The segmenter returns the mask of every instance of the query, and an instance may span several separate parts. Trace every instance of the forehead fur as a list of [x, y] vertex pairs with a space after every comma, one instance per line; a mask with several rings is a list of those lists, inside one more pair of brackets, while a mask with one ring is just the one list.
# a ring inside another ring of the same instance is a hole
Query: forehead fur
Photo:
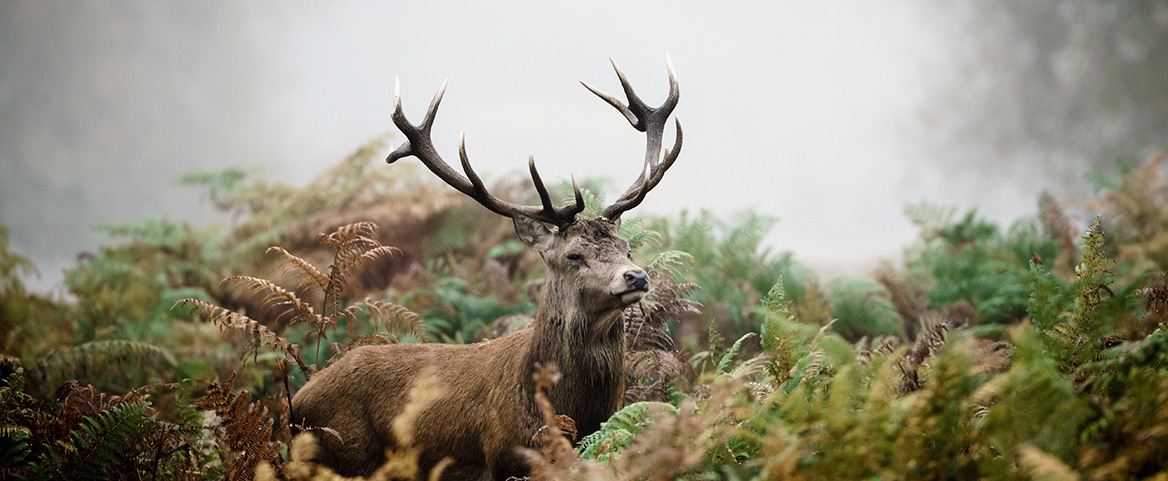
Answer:
[[561, 229], [558, 234], [561, 238], [572, 239], [597, 248], [604, 248], [604, 246], [615, 246], [621, 248], [625, 245], [625, 241], [617, 236], [617, 226], [611, 222], [598, 217], [594, 219], [581, 219]]
[[580, 219], [561, 230], [560, 234], [566, 236], [584, 236], [588, 238], [601, 239], [613, 239], [617, 238], [617, 229], [615, 224], [609, 221], [598, 218]]

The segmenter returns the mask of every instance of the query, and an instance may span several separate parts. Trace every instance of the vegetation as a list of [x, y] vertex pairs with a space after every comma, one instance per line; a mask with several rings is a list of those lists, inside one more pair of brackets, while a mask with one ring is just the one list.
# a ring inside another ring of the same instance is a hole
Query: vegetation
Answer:
[[[653, 292], [625, 312], [629, 377], [626, 405], [597, 432], [576, 441], [573, 426], [542, 399], [547, 424], [529, 455], [536, 479], [1161, 479], [1168, 476], [1168, 211], [1168, 185], [1161, 156], [1142, 165], [1094, 177], [1103, 190], [1089, 209], [1100, 215], [1077, 226], [1057, 199], [1042, 195], [1035, 215], [1004, 228], [969, 213], [923, 203], [905, 210], [921, 231], [901, 265], [823, 283], [789, 253], [772, 253], [761, 242], [775, 221], [749, 213], [728, 222], [703, 212], [651, 219], [627, 219], [620, 229], [653, 279]], [[542, 268], [538, 256], [515, 245], [510, 224], [402, 166], [372, 168], [385, 145], [374, 141], [302, 189], [272, 184], [240, 171], [190, 174], [184, 182], [206, 189], [209, 201], [230, 216], [231, 226], [201, 229], [156, 218], [104, 229], [112, 241], [66, 274], [69, 299], [28, 292], [21, 281], [32, 263], [8, 249], [6, 231], [0, 227], [0, 475], [13, 479], [311, 479], [330, 474], [311, 462], [312, 438], [301, 438], [288, 400], [309, 376], [354, 345], [425, 340], [471, 342], [522, 327], [531, 317]], [[378, 474], [383, 480], [410, 476], [417, 453], [406, 446]], [[420, 383], [410, 397], [420, 410], [441, 388]], [[517, 199], [525, 194], [504, 181], [492, 190]], [[412, 438], [407, 418], [393, 424], [404, 440]], [[559, 374], [544, 370], [538, 382], [552, 384]], [[592, 207], [604, 202], [587, 192]]]

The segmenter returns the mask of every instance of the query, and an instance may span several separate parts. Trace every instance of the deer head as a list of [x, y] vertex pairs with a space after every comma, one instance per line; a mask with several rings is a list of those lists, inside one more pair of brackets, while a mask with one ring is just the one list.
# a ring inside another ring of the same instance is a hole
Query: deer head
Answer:
[[585, 87], [621, 112], [634, 129], [646, 133], [647, 143], [642, 173], [633, 184], [595, 219], [577, 219], [585, 206], [581, 192], [573, 177], [574, 203], [561, 208], [554, 205], [535, 165], [533, 156], [528, 159], [529, 172], [541, 202], [540, 206], [521, 205], [502, 200], [490, 193], [471, 165], [466, 152], [465, 135], [460, 135], [459, 154], [465, 175], [454, 170], [438, 153], [431, 140], [431, 130], [437, 110], [447, 86], [446, 81], [433, 98], [421, 123], [414, 125], [404, 116], [400, 98], [400, 84], [395, 80], [394, 110], [390, 118], [406, 137], [406, 141], [386, 157], [389, 164], [408, 156], [416, 157], [444, 182], [477, 201], [491, 211], [513, 219], [517, 235], [524, 244], [538, 251], [549, 268], [547, 298], [563, 304], [564, 309], [581, 311], [576, 313], [589, 317], [615, 312], [642, 298], [649, 288], [648, 275], [631, 261], [628, 244], [617, 236], [621, 215], [640, 204], [677, 159], [683, 138], [680, 122], [676, 121], [676, 134], [673, 148], [662, 151], [663, 132], [668, 118], [679, 100], [679, 89], [671, 61], [666, 57], [670, 90], [664, 103], [658, 107], [650, 107], [639, 98], [616, 63], [611, 61], [627, 97], [627, 104], [583, 82]]

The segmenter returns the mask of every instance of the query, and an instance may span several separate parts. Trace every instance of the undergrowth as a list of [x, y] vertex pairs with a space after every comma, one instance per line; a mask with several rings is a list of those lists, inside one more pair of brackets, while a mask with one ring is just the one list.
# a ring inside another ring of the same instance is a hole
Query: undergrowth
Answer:
[[[1164, 479], [1168, 470], [1168, 211], [1168, 188], [1162, 156], [1104, 179], [1100, 198], [1087, 208], [1102, 215], [1079, 221], [1053, 196], [1040, 196], [1036, 215], [1003, 228], [969, 212], [923, 203], [905, 209], [921, 236], [905, 253], [903, 265], [885, 265], [871, 275], [821, 281], [788, 253], [770, 252], [761, 241], [777, 222], [751, 213], [726, 221], [704, 211], [663, 218], [626, 220], [620, 230], [652, 277], [653, 291], [625, 312], [628, 380], [625, 406], [596, 432], [583, 437], [547, 402], [538, 448], [526, 453], [538, 479]], [[0, 227], [0, 478], [9, 479], [330, 479], [330, 472], [311, 463], [312, 437], [298, 437], [289, 399], [314, 372], [358, 344], [431, 340], [470, 342], [522, 327], [530, 318], [542, 273], [538, 256], [515, 244], [509, 223], [411, 173], [370, 167], [385, 147], [379, 139], [302, 188], [269, 183], [243, 171], [198, 172], [184, 178], [230, 217], [231, 226], [201, 229], [156, 218], [102, 229], [116, 241], [81, 259], [65, 278], [71, 298], [28, 292], [20, 280], [35, 270], [29, 261], [8, 249], [6, 231]], [[406, 443], [377, 474], [382, 479], [415, 478], [417, 453]], [[415, 415], [442, 392], [421, 382], [410, 395]], [[526, 195], [505, 178], [498, 189], [513, 199]], [[552, 390], [558, 374], [548, 365], [538, 381]], [[403, 418], [392, 427], [408, 440], [411, 421]], [[590, 205], [604, 202], [587, 188]]]

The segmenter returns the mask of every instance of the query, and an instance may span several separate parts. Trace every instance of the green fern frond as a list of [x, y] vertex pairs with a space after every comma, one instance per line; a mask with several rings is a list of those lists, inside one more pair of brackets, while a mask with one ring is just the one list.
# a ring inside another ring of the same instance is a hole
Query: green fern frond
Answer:
[[675, 415], [679, 413], [678, 408], [667, 403], [657, 402], [638, 402], [626, 406], [614, 414], [602, 424], [599, 430], [581, 439], [578, 445], [582, 458], [596, 460], [608, 465], [624, 449], [631, 445], [633, 437], [640, 432], [651, 422], [653, 416], [658, 416], [662, 414]]
[[1086, 363], [1078, 367], [1075, 377], [1083, 380], [1083, 384], [1093, 392], [1101, 392], [1125, 380], [1136, 368], [1168, 365], [1168, 325], [1162, 324], [1141, 341], [1124, 343], [1104, 352], [1103, 359]]
[[632, 236], [642, 231], [642, 227], [645, 221], [644, 217], [631, 217], [626, 219], [622, 218], [621, 224], [618, 229], [618, 236], [627, 240]]
[[660, 253], [651, 260], [646, 267], [650, 270], [662, 270], [672, 273], [670, 275], [679, 276], [694, 264], [694, 257], [687, 252], [679, 250], [668, 250]]
[[43, 376], [60, 373], [88, 371], [93, 366], [106, 366], [115, 365], [127, 359], [136, 359], [142, 361], [153, 359], [163, 361], [165, 366], [172, 366], [177, 364], [173, 354], [163, 348], [144, 342], [121, 340], [98, 340], [59, 350], [51, 351], [36, 362], [36, 372]]
[[739, 338], [721, 358], [717, 365], [715, 372], [716, 375], [728, 374], [732, 368], [733, 359], [739, 352], [744, 341], [757, 334], [752, 332], [746, 334]]
[[[1100, 224], [1101, 218], [1097, 216], [1083, 236], [1084, 241], [1082, 259], [1076, 270], [1077, 280], [1067, 294], [1074, 295], [1068, 315], [1062, 315], [1057, 323], [1043, 331], [1054, 344], [1061, 368], [1066, 372], [1075, 372], [1080, 366], [1103, 360], [1103, 351], [1108, 347], [1107, 342], [1113, 333], [1109, 322], [1099, 313], [1099, 309], [1115, 295], [1109, 286], [1115, 276], [1109, 268], [1112, 262], [1104, 252], [1104, 235]], [[1049, 318], [1038, 321], [1049, 325]]]
[[1070, 301], [1065, 293], [1059, 292], [1062, 285], [1061, 281], [1050, 273], [1045, 266], [1032, 260], [1030, 264], [1030, 289], [1031, 293], [1028, 303], [1027, 311], [1035, 325], [1042, 331], [1049, 331], [1057, 324], [1061, 322], [1061, 318], [1067, 310]]
[[94, 416], [85, 418], [77, 429], [70, 433], [68, 442], [61, 453], [51, 444], [35, 463], [34, 469], [45, 479], [62, 480], [108, 480], [107, 471], [118, 464], [126, 463], [127, 447], [133, 443], [149, 413], [147, 404], [143, 401], [117, 405]]
[[956, 212], [956, 206], [943, 206], [924, 201], [914, 204], [905, 205], [904, 213], [912, 223], [920, 228], [922, 239], [928, 242], [937, 238], [941, 231], [949, 227]]
[[786, 297], [786, 291], [781, 275], [762, 300], [763, 305], [773, 313], [778, 314], [789, 313], [789, 306], [790, 302]]
[[[580, 190], [586, 207], [582, 213], [586, 217], [599, 217], [605, 206], [605, 193], [596, 191], [581, 185]], [[575, 201], [574, 189], [570, 179], [560, 178], [559, 188], [562, 199], [561, 206], [567, 206], [572, 205]]]

